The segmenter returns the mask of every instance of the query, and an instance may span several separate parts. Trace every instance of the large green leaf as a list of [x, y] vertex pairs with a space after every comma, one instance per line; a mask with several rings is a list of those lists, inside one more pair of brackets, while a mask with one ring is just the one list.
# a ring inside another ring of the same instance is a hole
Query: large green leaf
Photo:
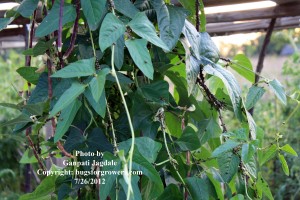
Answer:
[[7, 126], [15, 125], [17, 124], [26, 123], [26, 124], [30, 122], [33, 122], [31, 118], [27, 115], [22, 113], [22, 114], [15, 118], [11, 120], [4, 122], [0, 124], [0, 127]]
[[260, 173], [259, 171], [256, 185], [258, 197], [259, 199], [263, 199], [263, 196], [265, 196], [270, 200], [274, 200], [273, 196], [271, 192], [271, 190], [268, 184], [264, 179], [261, 174], [261, 171]]
[[284, 88], [278, 80], [275, 79], [271, 81], [270, 80], [269, 85], [271, 89], [280, 101], [285, 105], [286, 105], [287, 101], [287, 100]]
[[209, 74], [219, 77], [223, 82], [226, 87], [230, 97], [233, 107], [236, 117], [240, 120], [242, 119], [241, 106], [242, 103], [241, 98], [241, 91], [239, 86], [234, 76], [228, 71], [222, 67], [216, 64], [213, 68], [211, 65], [206, 65], [204, 68], [205, 71]]
[[256, 179], [257, 175], [257, 166], [255, 156], [254, 154], [252, 157], [250, 157], [248, 162], [243, 164], [245, 165], [244, 166], [247, 172], [255, 179]]
[[260, 166], [261, 166], [266, 162], [273, 158], [276, 154], [278, 150], [277, 147], [277, 146], [278, 145], [274, 144], [270, 146], [265, 150], [263, 150], [263, 155], [261, 159], [259, 161]]
[[215, 63], [218, 61], [220, 56], [218, 55], [220, 54], [218, 49], [214, 42], [213, 41], [210, 36], [207, 32], [201, 32], [200, 35], [200, 55], [206, 58]]
[[128, 24], [133, 31], [138, 35], [143, 38], [147, 40], [153, 44], [167, 51], [169, 51], [169, 49], [163, 41], [157, 36], [155, 28], [151, 22], [149, 20], [145, 14], [146, 13], [140, 12], [135, 15], [135, 16]]
[[7, 25], [8, 25], [15, 19], [12, 17], [10, 18], [0, 18], [0, 31], [1, 31], [7, 27]]
[[165, 102], [169, 102], [169, 86], [168, 82], [164, 81], [158, 81], [156, 82], [142, 86], [141, 89], [143, 95], [147, 100], [155, 102], [160, 102], [164, 101]]
[[38, 81], [40, 74], [39, 74], [35, 72], [38, 68], [34, 67], [22, 67], [16, 70], [24, 79], [30, 83], [34, 84], [35, 86], [38, 82]]
[[[48, 14], [43, 20], [36, 30], [35, 35], [37, 37], [42, 37], [47, 35], [59, 29], [59, 18], [60, 0], [56, 1], [52, 8], [48, 13]], [[63, 17], [62, 24], [63, 26], [67, 23], [74, 21], [76, 17], [76, 11], [72, 4], [68, 4], [66, 3], [64, 4], [63, 13]]]
[[164, 192], [159, 196], [157, 200], [182, 200], [182, 194], [179, 190], [177, 186], [174, 184], [169, 184], [164, 190]]
[[139, 11], [131, 2], [130, 0], [114, 0], [115, 8], [116, 10], [124, 15], [130, 17], [128, 18], [133, 18]]
[[[139, 180], [139, 177], [137, 176], [132, 176], [131, 181], [132, 188], [133, 192], [133, 194], [131, 194], [130, 199], [131, 200], [142, 200], [141, 194], [140, 191], [138, 184]], [[127, 197], [128, 193], [127, 195], [128, 190], [128, 186], [124, 179], [122, 177], [119, 181], [126, 194]]]
[[109, 142], [104, 133], [102, 129], [100, 128], [94, 128], [90, 134], [89, 132], [86, 142], [90, 151], [92, 151], [111, 152], [112, 154], [113, 150], [113, 147], [111, 143]]
[[122, 36], [116, 41], [116, 47], [114, 53], [114, 63], [116, 67], [120, 70], [122, 68], [124, 61], [124, 48], [125, 46], [124, 35], [120, 35]]
[[186, 59], [185, 58], [186, 64], [185, 62], [186, 68], [186, 78], [188, 86], [188, 95], [194, 94], [197, 84], [196, 86], [196, 81], [200, 71], [200, 66], [201, 62], [194, 56], [193, 56], [191, 51], [190, 50], [190, 44], [186, 38], [182, 38], [181, 41], [185, 49]]
[[23, 0], [19, 7], [18, 6], [17, 12], [18, 12], [24, 17], [29, 18], [37, 7], [39, 0]]
[[56, 103], [50, 113], [50, 116], [48, 117], [52, 117], [65, 108], [69, 105], [82, 93], [83, 93], [86, 87], [86, 86], [77, 82], [73, 82], [70, 88], [65, 91]]
[[156, 184], [157, 190], [157, 196], [159, 196], [163, 191], [163, 185], [159, 174], [153, 166], [153, 165], [146, 160], [141, 154], [138, 150], [139, 149], [135, 148], [133, 156], [133, 164], [132, 168], [135, 170], [144, 172], [143, 173], [143, 175], [147, 176], [149, 179], [150, 180]]
[[181, 119], [177, 116], [174, 114], [170, 112], [166, 112], [165, 115], [165, 121], [167, 128], [168, 133], [174, 137], [179, 138], [180, 138], [182, 134], [181, 125]]
[[249, 91], [246, 98], [246, 103], [245, 105], [247, 110], [251, 109], [259, 100], [263, 96], [265, 92], [264, 88], [256, 86], [253, 85], [249, 90]]
[[221, 157], [220, 155], [217, 160], [221, 174], [222, 177], [225, 182], [228, 183], [230, 182], [238, 170], [238, 167], [240, 163], [240, 161], [239, 157], [231, 152], [226, 152], [228, 153], [223, 153]]
[[82, 103], [79, 100], [75, 99], [71, 104], [64, 109], [62, 111], [58, 119], [57, 127], [56, 128], [54, 138], [54, 142], [56, 142], [60, 140], [67, 131], [72, 123], [75, 117], [77, 112], [81, 106]]
[[85, 92], [84, 93], [85, 96], [90, 104], [97, 113], [103, 118], [105, 117], [106, 109], [106, 99], [105, 92], [103, 91], [99, 99], [99, 101], [95, 101], [95, 100], [91, 92], [90, 88], [86, 88]]
[[240, 143], [232, 140], [227, 140], [227, 141], [217, 148], [212, 152], [212, 157], [217, 157], [221, 156], [226, 152], [233, 149], [234, 148], [240, 145]]
[[256, 82], [255, 81], [255, 73], [253, 72], [253, 68], [251, 62], [248, 57], [247, 57], [243, 54], [238, 54], [233, 58], [233, 62], [230, 63], [230, 67], [233, 69], [242, 76], [248, 80], [252, 83]]
[[200, 37], [201, 37], [199, 33], [196, 29], [194, 25], [192, 24], [187, 20], [185, 20], [185, 22], [184, 26], [182, 30], [182, 32], [187, 39], [191, 47], [191, 54], [195, 56], [198, 59], [196, 60], [200, 60], [201, 45], [201, 41]]
[[173, 6], [167, 6], [164, 2], [163, 0], [158, 1], [154, 1], [152, 0], [151, 3], [156, 11], [158, 24], [160, 31], [160, 38], [163, 40], [170, 50], [174, 48], [176, 45], [183, 28], [185, 22], [186, 14], [186, 10], [182, 8]]
[[198, 137], [197, 134], [194, 129], [189, 126], [187, 126], [184, 130], [182, 136], [177, 140], [174, 142], [182, 149], [180, 150], [186, 151], [190, 151], [195, 150], [199, 148], [200, 148], [200, 142]]
[[137, 66], [144, 74], [146, 76], [151, 79], [153, 79], [153, 75], [154, 71], [151, 59], [149, 52], [147, 48], [147, 41], [144, 39], [131, 39], [125, 41], [125, 44], [134, 62]]
[[[149, 163], [154, 163], [157, 157], [159, 152], [162, 147], [162, 144], [151, 139], [147, 137], [139, 137], [135, 139], [135, 144], [138, 150]], [[119, 149], [124, 150], [126, 154], [128, 152], [131, 146], [131, 139], [130, 139], [123, 142], [119, 143]]]
[[285, 175], [289, 176], [289, 168], [287, 163], [283, 155], [279, 153], [278, 156], [282, 166], [283, 172], [284, 170]]
[[246, 143], [242, 145], [242, 151], [241, 156], [242, 160], [244, 163], [248, 163], [254, 154], [255, 152], [255, 147], [251, 144]]
[[81, 6], [83, 10], [83, 12], [87, 20], [89, 26], [92, 31], [96, 30], [98, 27], [101, 19], [103, 15], [106, 10], [106, 1], [104, 0], [81, 0]]
[[279, 149], [294, 156], [298, 156], [297, 152], [288, 144], [287, 144], [283, 146]]
[[105, 69], [100, 70], [94, 78], [90, 81], [89, 86], [92, 94], [95, 101], [98, 102], [103, 92], [105, 84], [106, 76], [110, 71], [108, 68], [103, 68]]
[[192, 198], [192, 199], [197, 200], [207, 200], [209, 199], [208, 186], [204, 180], [197, 177], [189, 177], [191, 178], [186, 178], [185, 181], [187, 185], [188, 190]]
[[[112, 174], [107, 174], [103, 176], [102, 176], [105, 180], [105, 184], [101, 185], [101, 186], [99, 190], [99, 195], [100, 199], [106, 199], [112, 189], [117, 177], [118, 177], [118, 173], [110, 173]], [[112, 161], [117, 162], [117, 165], [107, 165], [102, 167], [101, 171], [105, 171], [109, 172], [109, 171], [113, 172], [117, 172], [121, 170], [121, 161], [112, 155], [111, 153], [105, 152], [104, 156], [103, 157], [103, 161], [107, 161], [106, 160], [110, 162]]]
[[55, 183], [57, 176], [47, 176], [37, 187], [34, 192], [27, 194], [22, 195], [19, 199], [20, 200], [30, 200], [34, 199], [39, 200], [47, 200], [52, 199], [52, 197], [55, 191]]
[[99, 38], [99, 43], [101, 51], [104, 52], [104, 50], [110, 46], [118, 40], [124, 33], [126, 29], [126, 28], [122, 21], [119, 20], [114, 14], [110, 13], [108, 14], [107, 14], [103, 21], [100, 29]]
[[89, 58], [91, 59], [83, 59], [70, 64], [53, 74], [51, 77], [62, 78], [67, 78], [78, 77], [89, 76], [95, 74], [95, 59], [93, 58]]

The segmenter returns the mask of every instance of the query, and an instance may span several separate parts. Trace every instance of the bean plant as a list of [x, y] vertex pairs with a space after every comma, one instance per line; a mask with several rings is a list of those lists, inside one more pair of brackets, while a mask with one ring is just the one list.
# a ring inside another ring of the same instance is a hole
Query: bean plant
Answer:
[[[264, 144], [264, 130], [257, 126], [252, 116], [248, 111], [259, 101], [267, 89], [271, 90], [284, 105], [288, 97], [279, 81], [261, 77], [259, 82], [255, 84], [255, 75], [250, 61], [244, 54], [238, 54], [232, 59], [220, 57], [219, 51], [207, 31], [203, 1], [181, 1], [181, 6], [172, 4], [166, 0], [42, 0], [23, 0], [20, 5], [7, 12], [5, 18], [0, 19], [0, 31], [19, 17], [30, 19], [28, 48], [23, 52], [27, 62], [17, 70], [27, 83], [27, 87], [22, 90], [20, 104], [1, 103], [2, 106], [20, 110], [20, 115], [13, 119], [7, 121], [1, 126], [14, 126], [13, 132], [26, 138], [29, 147], [21, 158], [22, 163], [37, 163], [36, 171], [42, 181], [32, 193], [25, 194], [19, 199], [147, 199], [163, 200], [168, 199], [273, 199], [271, 191], [263, 176], [262, 166], [275, 157], [281, 161], [283, 173], [290, 175], [285, 157], [286, 153], [297, 156], [297, 154], [289, 144], [281, 144], [282, 132], [275, 133], [276, 141], [268, 144]], [[234, 70], [252, 84], [246, 96], [242, 95], [240, 87], [230, 70]], [[234, 129], [227, 129], [224, 111], [232, 112], [235, 119], [240, 121]], [[43, 56], [43, 63], [38, 66], [31, 66], [31, 57]], [[58, 166], [53, 159], [64, 157], [63, 166]], [[43, 131], [44, 126], [48, 127], [46, 137]]]

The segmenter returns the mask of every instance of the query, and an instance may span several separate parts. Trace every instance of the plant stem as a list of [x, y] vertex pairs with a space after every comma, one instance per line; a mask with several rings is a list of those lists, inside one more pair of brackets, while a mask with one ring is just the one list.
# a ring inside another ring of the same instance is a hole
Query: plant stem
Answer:
[[159, 163], [156, 163], [155, 166], [159, 166], [164, 164], [170, 161], [170, 159], [168, 159]]
[[117, 141], [114, 128], [113, 121], [111, 115], [110, 108], [109, 110], [109, 105], [107, 99], [106, 100], [106, 104], [109, 120], [110, 125], [112, 130], [113, 139], [114, 155], [116, 156], [119, 151], [118, 147], [117, 146]]
[[115, 44], [113, 44], [112, 47], [112, 55], [111, 59], [112, 71], [112, 75], [115, 77], [117, 84], [122, 100], [125, 110], [127, 116], [132, 138], [131, 147], [129, 151], [129, 158], [128, 156], [129, 164], [129, 169], [128, 178], [129, 182], [127, 194], [127, 200], [131, 199], [130, 198], [131, 188], [131, 178], [132, 164], [134, 148], [135, 140], [134, 130], [131, 118], [129, 111], [124, 95], [118, 78], [115, 70], [114, 63], [114, 58]]
[[93, 37], [90, 27], [89, 29], [90, 37], [92, 45], [94, 57], [96, 58], [96, 53], [93, 39]]
[[59, 18], [58, 36], [58, 45], [57, 43], [58, 52], [61, 53], [62, 49], [62, 26], [63, 14], [64, 0], [60, 0]]
[[77, 35], [78, 29], [78, 24], [80, 16], [80, 1], [78, 0], [76, 2], [76, 17], [73, 28], [73, 32], [71, 37], [71, 41], [69, 47], [65, 53], [63, 57], [63, 59], [67, 59], [71, 53], [73, 51]]

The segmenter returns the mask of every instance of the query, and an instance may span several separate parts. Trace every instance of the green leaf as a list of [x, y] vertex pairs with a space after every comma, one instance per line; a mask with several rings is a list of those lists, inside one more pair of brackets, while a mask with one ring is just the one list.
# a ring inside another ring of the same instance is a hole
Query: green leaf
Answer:
[[[147, 137], [139, 137], [135, 139], [135, 144], [138, 150], [149, 163], [153, 163], [155, 162], [159, 152], [162, 147], [162, 144], [151, 139]], [[123, 142], [119, 143], [119, 149], [124, 150], [126, 154], [128, 152], [131, 146], [131, 139], [130, 139]]]
[[55, 143], [60, 140], [67, 131], [72, 123], [78, 111], [82, 104], [79, 100], [75, 99], [71, 104], [64, 109], [62, 111], [58, 119], [58, 121], [54, 137], [54, 141]]
[[255, 179], [256, 179], [257, 175], [257, 166], [255, 156], [254, 154], [252, 157], [250, 157], [248, 162], [246, 163], [244, 163], [245, 168], [248, 173]]
[[200, 35], [200, 55], [206, 58], [215, 63], [217, 63], [219, 59], [220, 56], [218, 55], [220, 54], [218, 49], [214, 42], [213, 41], [210, 36], [207, 32], [201, 32]]
[[243, 195], [242, 194], [238, 194], [229, 199], [232, 200], [244, 200], [245, 199]]
[[255, 122], [251, 114], [246, 110], [245, 113], [246, 111], [246, 115], [248, 123], [250, 133], [252, 141], [253, 140], [255, 140], [256, 139], [257, 127]]
[[146, 76], [151, 79], [153, 79], [154, 70], [149, 52], [147, 48], [147, 41], [143, 39], [133, 39], [135, 40], [130, 39], [125, 41], [125, 44], [128, 49], [131, 56], [134, 62], [137, 66], [144, 74]]
[[288, 177], [289, 175], [289, 168], [287, 163], [284, 157], [284, 156], [279, 153], [278, 156], [282, 166], [282, 168], [284, 172]]
[[288, 144], [285, 145], [280, 148], [280, 150], [285, 151], [285, 152], [290, 154], [294, 156], [298, 156], [297, 152]]
[[[106, 199], [112, 189], [118, 175], [117, 172], [116, 174], [112, 173], [113, 174], [107, 174], [103, 176], [102, 176], [105, 180], [105, 184], [101, 185], [101, 189], [99, 191], [99, 195], [100, 199]], [[120, 171], [121, 169], [121, 161], [112, 155], [111, 153], [105, 152], [103, 157], [103, 161], [107, 161], [106, 160], [110, 162], [113, 161], [117, 162], [117, 165], [110, 165], [112, 166], [106, 165], [102, 167], [101, 171]]]
[[122, 36], [116, 41], [116, 45], [115, 48], [116, 46], [114, 53], [114, 63], [116, 67], [120, 70], [122, 68], [124, 61], [124, 48], [125, 46], [124, 35], [120, 35]]
[[[94, 128], [90, 134], [89, 132], [86, 142], [88, 146], [89, 150], [95, 152], [95, 151], [108, 152], [113, 152], [113, 147], [111, 143], [108, 140], [103, 132], [104, 131], [100, 128]], [[100, 141], [102, 142], [99, 142]]]
[[242, 76], [248, 80], [252, 83], [256, 82], [255, 81], [255, 73], [253, 72], [253, 68], [251, 62], [248, 57], [247, 57], [243, 54], [238, 54], [233, 58], [233, 62], [230, 63], [230, 67], [233, 69]]
[[117, 11], [130, 18], [133, 18], [139, 11], [131, 2], [130, 0], [114, 0], [115, 8]]
[[226, 152], [228, 153], [223, 153], [221, 157], [220, 155], [217, 160], [218, 162], [219, 167], [223, 180], [227, 183], [229, 183], [237, 172], [238, 171], [238, 167], [240, 163], [240, 161], [239, 157], [231, 152]]
[[[132, 176], [131, 182], [133, 193], [132, 195], [131, 193], [130, 200], [142, 200], [142, 199], [139, 187], [138, 185], [139, 181], [139, 177], [137, 176]], [[126, 194], [126, 196], [128, 196], [127, 191], [128, 193], [128, 186], [124, 179], [122, 177], [119, 181], [122, 187]]]
[[277, 148], [276, 144], [274, 144], [272, 145], [265, 150], [263, 151], [263, 155], [260, 161], [259, 162], [260, 166], [261, 166], [266, 162], [273, 158], [276, 154], [278, 149]]
[[39, 0], [24, 0], [20, 5], [17, 10], [17, 12], [18, 12], [24, 17], [29, 18], [37, 7]]
[[182, 193], [181, 193], [176, 185], [171, 183], [172, 184], [170, 184], [165, 188], [163, 194], [159, 196], [157, 200], [182, 200]]
[[[51, 10], [48, 13], [48, 14], [43, 20], [36, 30], [35, 35], [37, 37], [42, 37], [47, 35], [59, 29], [59, 17], [60, 1], [55, 1], [55, 3]], [[62, 24], [63, 26], [67, 23], [74, 21], [76, 17], [76, 13], [75, 9], [72, 4], [68, 4], [66, 3], [64, 4], [63, 13], [63, 17]]]
[[169, 134], [177, 138], [180, 138], [182, 134], [181, 125], [181, 119], [172, 113], [168, 112], [166, 112], [165, 115], [165, 121], [167, 128]]
[[71, 126], [69, 129], [69, 133], [65, 143], [64, 142], [64, 147], [67, 152], [72, 152], [74, 150], [82, 150], [81, 146], [84, 145], [85, 138], [82, 134], [81, 130], [77, 128], [75, 128]]
[[33, 122], [31, 118], [27, 115], [22, 113], [22, 114], [15, 118], [11, 120], [4, 122], [0, 124], [0, 127], [7, 126], [15, 125], [17, 124], [26, 123]]
[[0, 106], [4, 106], [3, 107], [15, 109], [21, 111], [22, 110], [22, 106], [14, 104], [8, 103], [0, 103]]
[[270, 200], [274, 200], [273, 196], [271, 192], [271, 190], [268, 184], [263, 178], [261, 174], [261, 171], [260, 173], [259, 171], [256, 185], [257, 191], [257, 192], [259, 199], [263, 199], [263, 194]]
[[95, 101], [94, 97], [93, 96], [89, 87], [85, 90], [84, 94], [90, 104], [97, 113], [103, 118], [105, 117], [106, 109], [106, 99], [105, 92], [103, 91], [99, 99], [99, 101]]
[[35, 85], [39, 82], [38, 81], [40, 74], [39, 74], [35, 72], [38, 68], [34, 67], [22, 67], [16, 70], [26, 81], [27, 81]]
[[95, 101], [98, 102], [103, 92], [105, 84], [106, 76], [110, 71], [110, 69], [106, 68], [105, 68], [101, 70], [97, 73], [97, 76], [92, 79], [89, 84], [90, 89], [92, 94]]
[[89, 76], [95, 74], [95, 59], [93, 58], [89, 58], [91, 59], [83, 59], [70, 64], [53, 74], [51, 77], [62, 78], [67, 78], [78, 77]]
[[104, 19], [101, 26], [99, 36], [99, 43], [101, 51], [104, 52], [105, 49], [109, 47], [119, 39], [124, 33], [126, 29], [126, 28], [122, 21], [119, 20], [114, 14], [110, 13], [108, 13]]
[[45, 54], [47, 50], [51, 49], [53, 46], [53, 42], [57, 39], [55, 38], [56, 37], [52, 38], [48, 41], [44, 41], [40, 39], [37, 44], [36, 44], [32, 50], [32, 52], [28, 51], [31, 49], [28, 49], [24, 51], [23, 52], [24, 55], [28, 54], [36, 57], [36, 56]]
[[155, 102], [160, 102], [164, 101], [165, 102], [169, 102], [169, 86], [168, 82], [164, 81], [158, 81], [153, 83], [145, 85], [141, 87], [141, 92], [142, 90], [143, 95], [147, 100]]
[[81, 5], [82, 9], [87, 21], [90, 28], [93, 31], [97, 29], [99, 25], [100, 21], [106, 10], [106, 1], [104, 0], [81, 0]]
[[33, 12], [36, 8], [39, 2], [39, 0], [24, 0], [18, 8], [17, 11], [19, 13], [24, 17], [25, 17], [29, 18], [32, 14]]
[[185, 23], [182, 32], [188, 41], [189, 45], [186, 46], [191, 46], [191, 54], [197, 58], [197, 60], [200, 60], [201, 44], [200, 36], [199, 32], [198, 32], [193, 24], [192, 24], [187, 20], [185, 20]]
[[221, 156], [226, 152], [233, 149], [234, 148], [240, 145], [240, 143], [232, 140], [227, 140], [227, 141], [217, 148], [212, 152], [212, 157], [217, 157]]
[[184, 130], [182, 136], [177, 140], [174, 142], [182, 149], [180, 150], [187, 151], [192, 151], [197, 149], [200, 148], [200, 142], [198, 137], [197, 134], [194, 129], [189, 126], [187, 126]]
[[151, 22], [150, 22], [145, 13], [141, 12], [140, 12], [135, 15], [135, 16], [128, 24], [130, 27], [136, 34], [152, 43], [153, 44], [167, 51], [169, 51], [169, 49], [163, 41], [157, 36], [155, 28]]
[[47, 200], [52, 199], [52, 197], [55, 191], [55, 183], [57, 176], [47, 176], [37, 187], [32, 193], [22, 195], [19, 199], [20, 200], [30, 200], [34, 199], [39, 200]]
[[207, 200], [209, 199], [208, 186], [204, 180], [197, 177], [189, 177], [191, 178], [186, 178], [185, 181], [189, 192], [192, 198], [192, 199], [197, 200]]
[[188, 95], [194, 94], [197, 84], [196, 86], [196, 81], [200, 71], [200, 61], [194, 56], [193, 56], [191, 51], [190, 50], [190, 45], [187, 39], [185, 38], [183, 39], [181, 39], [181, 41], [185, 49], [186, 59], [186, 77], [188, 88]]
[[23, 155], [20, 161], [18, 162], [22, 164], [36, 163], [38, 162], [36, 158], [33, 154], [31, 155], [30, 156], [30, 151], [32, 151], [31, 149], [27, 149], [23, 154]]
[[154, 1], [152, 0], [151, 3], [156, 11], [158, 24], [160, 31], [160, 37], [165, 43], [171, 51], [176, 45], [183, 28], [185, 22], [186, 14], [186, 10], [182, 8], [173, 6], [167, 6], [164, 2], [163, 0], [158, 1]]
[[219, 77], [223, 82], [226, 87], [231, 100], [236, 117], [240, 120], [242, 119], [241, 106], [242, 101], [241, 100], [241, 91], [239, 86], [234, 76], [230, 72], [226, 70], [222, 67], [216, 64], [213, 68], [211, 65], [206, 65], [204, 68], [205, 71], [209, 74]]
[[261, 98], [264, 95], [265, 91], [263, 87], [254, 86], [253, 84], [249, 90], [248, 95], [247, 93], [246, 101], [245, 105], [247, 110], [248, 110], [254, 107], [254, 106]]
[[7, 27], [7, 25], [8, 25], [15, 19], [12, 17], [10, 18], [0, 18], [0, 31], [1, 31]]
[[286, 105], [287, 101], [287, 100], [284, 88], [278, 80], [275, 79], [269, 82], [269, 84], [270, 88], [281, 102], [285, 105]]
[[65, 108], [69, 105], [82, 93], [83, 93], [86, 87], [86, 86], [77, 82], [73, 82], [70, 88], [65, 91], [56, 103], [50, 113], [50, 118], [52, 117]]
[[133, 164], [132, 169], [143, 172], [143, 175], [147, 176], [150, 180], [156, 184], [157, 190], [157, 196], [159, 196], [163, 191], [163, 185], [159, 174], [153, 166], [153, 165], [146, 160], [141, 154], [138, 150], [137, 148], [134, 149], [133, 160]]
[[47, 102], [42, 102], [31, 104], [27, 104], [23, 106], [24, 110], [28, 111], [31, 115], [34, 115], [41, 116], [44, 112], [47, 113], [49, 112], [49, 101], [45, 101]]
[[241, 156], [242, 160], [244, 163], [248, 163], [254, 154], [255, 152], [255, 147], [251, 144], [246, 143], [242, 145], [242, 151]]

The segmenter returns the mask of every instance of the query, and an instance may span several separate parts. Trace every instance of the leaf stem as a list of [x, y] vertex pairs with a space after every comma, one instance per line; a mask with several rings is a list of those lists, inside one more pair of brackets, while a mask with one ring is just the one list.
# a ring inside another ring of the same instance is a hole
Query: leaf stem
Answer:
[[96, 54], [95, 47], [93, 39], [93, 36], [90, 28], [89, 27], [89, 32], [92, 45], [93, 50], [93, 54], [96, 59]]
[[59, 18], [58, 36], [58, 45], [57, 43], [58, 52], [61, 53], [62, 49], [62, 26], [63, 14], [64, 0], [60, 0]]

